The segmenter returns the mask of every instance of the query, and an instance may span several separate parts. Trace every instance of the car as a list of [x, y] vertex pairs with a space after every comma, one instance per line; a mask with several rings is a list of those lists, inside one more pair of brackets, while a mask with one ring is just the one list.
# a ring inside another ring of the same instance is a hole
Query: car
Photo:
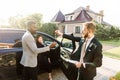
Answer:
[[[37, 34], [39, 34], [43, 36], [44, 42], [46, 45], [50, 45], [52, 42], [56, 42], [58, 44], [55, 47], [50, 50], [51, 60], [52, 67], [53, 69], [56, 68], [60, 68], [68, 79], [69, 80], [75, 80], [75, 79], [77, 76], [77, 70], [75, 66], [71, 63], [69, 63], [65, 60], [71, 59], [74, 54], [73, 55], [74, 49], [75, 49], [73, 45], [74, 45], [74, 42], [70, 41], [65, 42], [67, 41], [64, 39], [61, 40], [63, 41], [60, 41], [53, 37], [48, 34], [47, 34], [43, 32], [39, 32], [38, 30]], [[17, 53], [18, 52], [22, 51], [22, 48], [0, 48], [0, 80], [4, 80], [4, 79], [8, 80], [12, 80], [16, 79], [16, 69], [15, 56]], [[22, 30], [22, 33], [20, 37], [21, 39], [22, 35], [26, 32]], [[15, 35], [20, 31], [18, 30], [16, 34], [13, 30], [13, 32], [15, 33]], [[15, 42], [11, 40], [13, 39], [9, 39], [13, 42]], [[11, 32], [7, 34], [11, 35], [10, 34]], [[9, 32], [9, 30], [7, 31]], [[1, 37], [1, 33], [0, 35]], [[11, 36], [10, 38], [12, 38]]]

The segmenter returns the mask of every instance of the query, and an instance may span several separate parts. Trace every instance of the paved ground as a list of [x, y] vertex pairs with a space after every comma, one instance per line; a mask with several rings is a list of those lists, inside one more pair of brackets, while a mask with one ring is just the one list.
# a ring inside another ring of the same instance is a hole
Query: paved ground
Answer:
[[[103, 57], [103, 65], [99, 68], [97, 70], [97, 75], [94, 80], [109, 80], [109, 78], [110, 76], [114, 76], [119, 70], [120, 72], [120, 60], [118, 60], [106, 57]], [[53, 70], [52, 76], [53, 74], [53, 80], [67, 80], [67, 79], [60, 69], [55, 69], [57, 70]], [[103, 47], [103, 51], [107, 51], [106, 50], [114, 48], [116, 46], [104, 45]], [[46, 75], [47, 77], [47, 73], [43, 73], [45, 74], [39, 75], [39, 78], [42, 80], [47, 80]]]
[[109, 50], [114, 48], [119, 46], [113, 46], [104, 44], [103, 47], [103, 51]]
[[[66, 76], [64, 75], [60, 69], [56, 69], [52, 71], [52, 74], [53, 80], [67, 80]], [[39, 75], [39, 80], [47, 80], [48, 78], [47, 79], [48, 74], [46, 73], [42, 73], [44, 74]]]
[[103, 57], [103, 63], [102, 67], [101, 67], [97, 69], [98, 73], [97, 71], [97, 77], [96, 75], [95, 80], [109, 80], [109, 77], [114, 76], [119, 70], [120, 72], [120, 60], [118, 60], [106, 57]]

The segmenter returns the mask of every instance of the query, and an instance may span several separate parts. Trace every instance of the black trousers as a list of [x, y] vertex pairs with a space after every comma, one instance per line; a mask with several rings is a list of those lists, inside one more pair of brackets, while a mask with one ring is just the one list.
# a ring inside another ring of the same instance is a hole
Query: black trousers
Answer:
[[16, 55], [16, 72], [18, 76], [21, 75], [22, 75], [23, 69], [23, 65], [20, 64], [21, 59], [22, 55], [22, 52], [17, 52]]
[[41, 53], [43, 54], [39, 54], [37, 58], [38, 62], [37, 68], [38, 66], [38, 74], [39, 72], [39, 71], [44, 70], [46, 72], [51, 73], [52, 71], [52, 66], [48, 59], [49, 57], [50, 56], [46, 55], [46, 53]]
[[31, 80], [29, 79], [33, 80], [37, 80], [37, 68], [36, 67], [34, 68], [28, 67], [24, 67], [23, 70], [23, 76], [22, 80]]
[[78, 72], [78, 77], [80, 77], [76, 80], [93, 80], [95, 78], [93, 76], [89, 76], [89, 74], [84, 74], [84, 72], [80, 70]]

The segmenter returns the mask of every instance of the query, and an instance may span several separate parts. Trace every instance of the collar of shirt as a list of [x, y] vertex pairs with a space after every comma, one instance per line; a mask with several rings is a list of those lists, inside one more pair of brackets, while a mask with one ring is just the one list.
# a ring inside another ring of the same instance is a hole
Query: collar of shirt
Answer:
[[91, 41], [94, 37], [94, 34], [92, 37], [87, 40], [86, 48], [86, 50]]

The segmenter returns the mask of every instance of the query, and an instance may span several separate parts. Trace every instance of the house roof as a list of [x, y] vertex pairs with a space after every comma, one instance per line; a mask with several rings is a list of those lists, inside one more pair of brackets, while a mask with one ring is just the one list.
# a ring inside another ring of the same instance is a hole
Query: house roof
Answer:
[[[92, 10], [91, 9], [86, 7], [87, 8], [81, 7], [78, 8], [72, 12], [67, 14], [63, 15], [61, 11], [60, 11], [55, 15], [51, 21], [54, 22], [62, 22], [59, 24], [64, 24], [68, 23], [66, 24], [78, 23], [82, 23], [93, 20], [91, 16], [90, 17], [89, 13], [92, 14], [90, 13], [94, 14], [99, 15], [103, 17], [104, 15], [100, 13], [97, 13]], [[76, 12], [77, 14], [78, 15], [74, 17], [77, 17], [73, 20], [74, 19], [66, 20], [65, 21], [65, 16], [68, 16], [75, 15]], [[112, 25], [104, 21], [101, 22], [101, 23], [108, 26], [112, 26]]]
[[67, 24], [76, 23], [82, 23], [90, 21], [92, 21], [92, 17], [85, 11], [87, 10], [81, 10], [81, 11], [78, 15], [74, 20], [67, 21], [61, 22], [64, 23], [69, 23]]
[[92, 17], [85, 11], [87, 10], [81, 10], [81, 11], [77, 17], [76, 16], [75, 21], [79, 21], [83, 23], [84, 22], [91, 21], [92, 19]]
[[66, 21], [59, 24], [69, 24], [80, 23], [84, 23], [82, 21], [78, 21], [73, 20], [69, 21]]
[[109, 23], [104, 21], [100, 22], [104, 25], [109, 26], [114, 26]]
[[59, 11], [53, 18], [51, 21], [54, 22], [63, 22], [65, 19], [65, 17], [61, 11]]
[[75, 13], [73, 12], [71, 13], [65, 14], [65, 16], [69, 15], [73, 15]]
[[81, 12], [81, 10], [85, 10], [88, 12], [99, 15], [99, 13], [97, 13], [90, 9], [88, 10], [85, 9], [87, 8], [81, 7], [80, 7], [76, 9], [71, 13], [65, 14], [65, 17], [67, 15], [71, 15], [78, 12]]
[[88, 10], [85, 9], [87, 8], [81, 7], [77, 8], [77, 9], [73, 11], [73, 13], [80, 12], [82, 10], [86, 10], [86, 11], [92, 13], [97, 14], [99, 14], [90, 9]]

